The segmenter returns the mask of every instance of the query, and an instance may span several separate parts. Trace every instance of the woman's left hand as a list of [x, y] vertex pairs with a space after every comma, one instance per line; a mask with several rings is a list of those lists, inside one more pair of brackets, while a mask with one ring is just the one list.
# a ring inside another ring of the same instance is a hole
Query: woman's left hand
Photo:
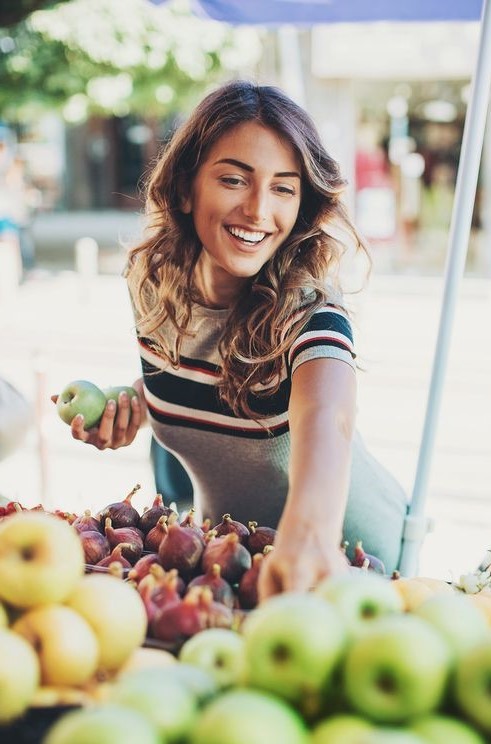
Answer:
[[275, 542], [275, 546], [262, 563], [258, 586], [260, 602], [270, 596], [286, 591], [308, 591], [317, 585], [320, 580], [328, 576], [345, 572], [349, 570], [348, 560], [338, 544], [334, 544], [316, 530], [313, 523], [305, 525], [303, 528], [297, 527], [292, 531], [283, 531], [280, 526]]

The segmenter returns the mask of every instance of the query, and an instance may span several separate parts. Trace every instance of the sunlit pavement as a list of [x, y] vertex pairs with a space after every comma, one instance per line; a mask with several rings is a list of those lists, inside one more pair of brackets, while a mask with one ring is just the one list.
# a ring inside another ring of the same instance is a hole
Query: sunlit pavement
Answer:
[[[0, 305], [0, 372], [15, 383], [37, 407], [38, 418], [21, 449], [0, 463], [0, 492], [31, 506], [41, 501], [49, 508], [61, 508], [79, 512], [86, 508], [96, 509], [125, 495], [138, 482], [142, 487], [133, 501], [140, 510], [153, 499], [154, 489], [149, 459], [149, 431], [143, 429], [131, 447], [102, 452], [72, 440], [69, 429], [58, 417], [49, 397], [72, 379], [87, 378], [103, 386], [132, 383], [139, 373], [139, 362], [133, 335], [131, 311], [124, 281], [115, 273], [94, 277], [84, 283], [76, 273], [70, 272], [42, 273], [27, 280], [9, 300]], [[464, 279], [460, 292], [427, 495], [426, 514], [435, 519], [435, 528], [422, 546], [419, 573], [449, 579], [475, 567], [491, 543], [491, 348], [486, 320], [491, 314], [491, 289], [489, 280]], [[417, 461], [440, 311], [443, 283], [442, 277], [374, 275], [368, 290], [356, 300], [356, 326], [359, 367], [359, 428], [372, 452], [379, 457], [411, 493]]]

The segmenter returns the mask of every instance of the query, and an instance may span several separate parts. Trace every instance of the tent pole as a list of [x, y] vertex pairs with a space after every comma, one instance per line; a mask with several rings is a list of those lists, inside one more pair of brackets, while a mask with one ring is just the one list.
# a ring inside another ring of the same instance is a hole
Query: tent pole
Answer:
[[420, 548], [428, 528], [428, 521], [424, 516], [424, 505], [435, 438], [451, 335], [459, 285], [464, 272], [486, 122], [491, 76], [491, 0], [484, 0], [483, 7], [477, 59], [466, 116], [450, 227], [443, 299], [427, 404], [412, 496], [404, 532], [400, 564], [401, 576], [412, 576], [417, 573]]

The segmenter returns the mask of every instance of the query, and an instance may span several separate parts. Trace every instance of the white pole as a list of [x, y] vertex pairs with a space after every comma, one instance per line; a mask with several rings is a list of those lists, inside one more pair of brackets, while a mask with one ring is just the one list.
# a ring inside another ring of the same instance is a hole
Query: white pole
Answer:
[[491, 19], [490, 0], [484, 0], [477, 60], [466, 117], [451, 221], [442, 305], [426, 411], [412, 497], [403, 540], [400, 567], [401, 575], [411, 576], [416, 574], [420, 547], [427, 530], [427, 521], [424, 517], [424, 506], [444, 381], [459, 284], [464, 272], [485, 129], [491, 79]]

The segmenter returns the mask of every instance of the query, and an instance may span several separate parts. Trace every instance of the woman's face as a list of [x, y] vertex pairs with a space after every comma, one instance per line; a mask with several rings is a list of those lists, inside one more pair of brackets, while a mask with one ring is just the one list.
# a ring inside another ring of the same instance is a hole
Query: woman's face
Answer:
[[279, 248], [290, 233], [296, 221], [301, 201], [301, 166], [293, 148], [274, 131], [254, 122], [246, 122], [233, 129], [216, 142], [199, 168], [192, 184], [191, 191], [183, 206], [183, 211], [192, 214], [195, 228], [203, 247], [199, 262], [200, 276], [211, 282], [239, 290], [244, 281], [254, 276]]

